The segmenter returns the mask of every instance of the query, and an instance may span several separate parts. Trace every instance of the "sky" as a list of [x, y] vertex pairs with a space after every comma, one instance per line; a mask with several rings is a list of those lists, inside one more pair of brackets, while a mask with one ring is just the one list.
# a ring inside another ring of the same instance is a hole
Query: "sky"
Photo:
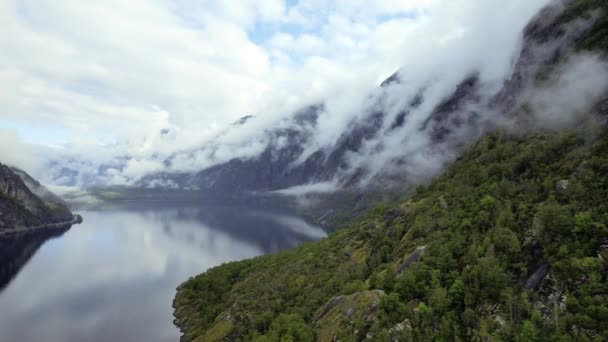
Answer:
[[[130, 172], [134, 175], [159, 170], [158, 157], [213, 144], [223, 146], [223, 157], [215, 160], [194, 160], [189, 169], [200, 169], [236, 156], [253, 156], [267, 144], [255, 133], [280, 125], [281, 120], [307, 105], [326, 102], [328, 108], [321, 117], [317, 141], [319, 146], [330, 145], [339, 137], [339, 132], [358, 115], [357, 107], [381, 82], [400, 68], [407, 68], [416, 82], [420, 73], [451, 69], [451, 63], [461, 63], [463, 73], [472, 64], [494, 63], [487, 71], [488, 78], [502, 79], [510, 68], [519, 43], [521, 27], [549, 0], [514, 0], [509, 2], [480, 0], [238, 0], [223, 1], [201, 0], [0, 0], [0, 21], [4, 24], [0, 36], [0, 136], [0, 161], [21, 167], [42, 176], [50, 159], [86, 159], [91, 167], [126, 156], [135, 159]], [[254, 115], [257, 120], [245, 131], [223, 135], [231, 124], [245, 115]]]

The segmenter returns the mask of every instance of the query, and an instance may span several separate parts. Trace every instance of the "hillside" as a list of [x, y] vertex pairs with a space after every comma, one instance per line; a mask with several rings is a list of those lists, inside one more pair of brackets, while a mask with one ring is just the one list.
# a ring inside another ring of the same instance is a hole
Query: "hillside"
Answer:
[[[585, 110], [571, 113], [568, 123], [538, 119], [540, 108], [530, 104], [560, 83], [557, 73], [572, 56], [582, 52], [607, 53], [607, 2], [588, 0], [555, 1], [525, 28], [522, 49], [511, 76], [482, 110], [499, 112], [492, 122], [479, 122], [479, 106], [467, 112], [472, 103], [477, 103], [481, 90], [475, 76], [465, 81], [431, 113], [423, 129], [430, 133], [437, 148], [446, 148], [461, 155], [443, 174], [396, 204], [379, 206], [324, 240], [274, 255], [223, 265], [193, 278], [179, 287], [174, 303], [176, 325], [184, 332], [183, 341], [249, 340], [262, 341], [336, 341], [507, 340], [608, 340], [608, 291], [606, 273], [608, 211], [605, 202], [608, 197], [608, 130], [605, 126], [608, 114], [605, 92], [599, 98], [579, 97], [573, 101], [585, 100]], [[319, 215], [329, 208], [337, 208], [344, 222], [363, 197], [365, 207], [382, 197], [369, 192], [340, 199], [340, 195], [330, 195]], [[411, 183], [406, 180], [390, 190], [393, 198], [410, 193]], [[358, 128], [383, 119], [383, 113], [375, 113], [362, 120]], [[347, 131], [344, 138], [355, 151], [362, 138], [351, 140]], [[379, 134], [379, 130], [359, 129], [369, 137]], [[552, 115], [559, 118], [568, 106], [561, 106]]]
[[428, 185], [419, 187], [415, 195], [399, 204], [375, 208], [365, 218], [319, 242], [304, 245], [294, 250], [220, 266], [191, 279], [179, 288], [174, 304], [176, 323], [185, 334], [185, 341], [242, 340], [276, 341], [345, 340], [420, 340], [489, 337], [493, 340], [605, 340], [608, 336], [608, 289], [606, 285], [608, 222], [606, 199], [608, 194], [608, 129], [591, 124], [573, 131], [519, 135], [495, 132], [484, 138], [459, 159], [445, 174]]
[[[405, 198], [389, 205], [383, 204], [353, 221], [352, 217], [385, 197], [380, 191], [331, 195], [315, 211], [323, 220], [332, 211], [349, 224], [326, 239], [274, 255], [219, 266], [190, 279], [179, 287], [174, 303], [175, 324], [183, 331], [183, 341], [251, 340], [260, 341], [423, 341], [432, 340], [593, 341], [608, 340], [608, 289], [607, 285], [608, 229], [608, 127], [608, 96], [601, 86], [586, 92], [575, 86], [564, 91], [560, 74], [569, 60], [592, 53], [605, 57], [608, 47], [608, 2], [592, 0], [553, 1], [524, 29], [522, 50], [501, 90], [481, 102], [483, 89], [475, 75], [462, 81], [453, 93], [432, 110], [420, 130], [431, 135], [434, 149], [460, 156], [445, 160], [448, 165], [440, 175], [426, 179], [412, 192], [413, 181], [398, 174], [386, 198]], [[343, 135], [341, 153], [356, 151], [366, 139], [385, 134], [375, 123], [385, 120], [385, 113], [371, 113]], [[588, 81], [579, 72], [569, 83], [579, 86]], [[401, 124], [418, 104], [414, 101], [402, 112]], [[321, 174], [329, 164], [307, 164]], [[217, 175], [227, 176], [240, 169], [234, 165]], [[383, 87], [400, 80], [397, 73]], [[575, 102], [585, 102], [575, 110], [568, 107]], [[545, 101], [542, 106], [534, 105], [540, 98]], [[483, 115], [479, 112], [494, 112], [495, 116]], [[401, 165], [408, 168], [407, 159]]]
[[17, 228], [30, 227], [62, 222], [71, 221], [73, 216], [63, 201], [22, 170], [11, 168], [0, 163], [0, 232], [5, 232]]

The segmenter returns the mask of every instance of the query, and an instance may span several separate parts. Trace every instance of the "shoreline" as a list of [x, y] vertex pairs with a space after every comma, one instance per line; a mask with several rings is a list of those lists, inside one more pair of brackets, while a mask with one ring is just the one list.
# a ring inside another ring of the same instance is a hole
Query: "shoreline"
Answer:
[[68, 221], [61, 222], [55, 223], [51, 223], [37, 226], [23, 227], [16, 228], [3, 231], [0, 231], [0, 237], [27, 233], [50, 229], [63, 228], [77, 224], [83, 223], [82, 215], [77, 214], [72, 215], [72, 220]]

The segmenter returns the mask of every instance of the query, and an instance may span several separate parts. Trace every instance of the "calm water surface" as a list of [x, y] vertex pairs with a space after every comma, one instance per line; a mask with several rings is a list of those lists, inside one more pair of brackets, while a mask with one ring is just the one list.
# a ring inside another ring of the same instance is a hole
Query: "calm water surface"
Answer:
[[301, 242], [316, 240], [325, 236], [324, 230], [295, 217], [288, 215], [226, 207], [210, 208], [173, 209], [163, 208], [128, 210], [112, 210], [81, 212], [85, 221], [67, 231], [23, 236], [0, 240], [0, 341], [152, 341], [178, 341], [179, 333], [172, 323], [172, 302], [176, 287], [189, 277], [221, 263], [252, 257], [295, 246]]

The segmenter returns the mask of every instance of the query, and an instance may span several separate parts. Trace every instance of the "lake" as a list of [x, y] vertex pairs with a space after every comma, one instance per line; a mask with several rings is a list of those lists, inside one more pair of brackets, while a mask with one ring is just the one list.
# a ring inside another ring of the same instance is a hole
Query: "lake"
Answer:
[[179, 341], [179, 331], [173, 326], [172, 303], [176, 287], [188, 278], [225, 262], [253, 257], [293, 247], [303, 242], [317, 240], [326, 236], [324, 230], [292, 215], [263, 210], [251, 210], [233, 207], [171, 208], [157, 206], [147, 209], [117, 209], [80, 212], [85, 222], [66, 231], [56, 231], [40, 234], [29, 234], [0, 240], [0, 341], [151, 341]]

